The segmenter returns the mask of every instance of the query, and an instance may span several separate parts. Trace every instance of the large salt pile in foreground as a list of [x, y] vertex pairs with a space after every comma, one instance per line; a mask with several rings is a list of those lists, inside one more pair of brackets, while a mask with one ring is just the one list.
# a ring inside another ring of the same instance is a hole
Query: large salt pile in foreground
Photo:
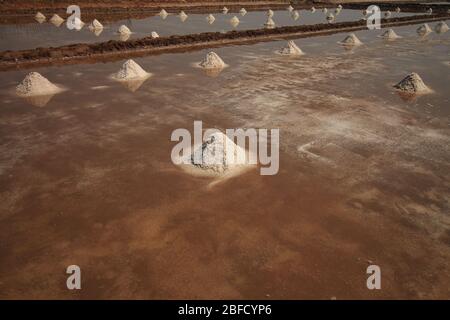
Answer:
[[417, 29], [417, 33], [420, 35], [426, 35], [432, 32], [432, 30], [427, 23], [426, 23], [422, 25]]
[[36, 72], [30, 72], [24, 79], [16, 88], [16, 93], [20, 96], [27, 97], [36, 96], [40, 96], [53, 95], [62, 91], [62, 89], [52, 83], [46, 78], [40, 74]]
[[118, 33], [124, 35], [129, 35], [131, 34], [131, 30], [126, 26], [125, 25], [121, 25], [118, 30]]
[[270, 17], [268, 17], [267, 20], [264, 25], [268, 28], [273, 28], [275, 27], [275, 23], [273, 19]]
[[379, 37], [381, 37], [388, 40], [396, 40], [394, 39], [402, 38], [401, 37], [397, 35], [393, 29], [388, 29]]
[[435, 30], [438, 33], [444, 33], [448, 31], [449, 29], [448, 25], [443, 21], [442, 21], [437, 24], [436, 23]]
[[362, 45], [362, 42], [358, 39], [354, 33], [350, 33], [342, 42], [339, 42], [344, 45], [349, 45], [353, 46]]
[[194, 149], [188, 161], [189, 165], [202, 170], [204, 174], [220, 175], [224, 174], [233, 169], [244, 166], [246, 162], [246, 150], [236, 144], [223, 133], [219, 131], [217, 131], [207, 137], [207, 138], [203, 144]]
[[122, 81], [135, 80], [142, 80], [146, 79], [151, 76], [151, 74], [147, 72], [139, 65], [134, 61], [134, 60], [130, 59], [124, 63], [119, 71], [111, 76], [114, 80]]
[[44, 16], [41, 12], [37, 12], [39, 13], [36, 13], [35, 18], [36, 21], [40, 23], [43, 23], [46, 19], [45, 14]]
[[247, 12], [245, 8], [241, 8], [239, 12], [242, 16], [245, 16]]
[[425, 84], [421, 78], [417, 73], [412, 73], [407, 76], [401, 81], [395, 85], [393, 86], [397, 89], [404, 93], [411, 94], [421, 94], [430, 93], [432, 90], [428, 87]]
[[224, 62], [215, 52], [211, 51], [209, 52], [208, 52], [204, 60], [199, 63], [198, 65], [203, 68], [206, 69], [216, 69], [220, 70], [226, 67], [227, 66]]
[[304, 54], [302, 50], [291, 40], [289, 40], [286, 46], [277, 51], [278, 54], [284, 55], [295, 56], [302, 55]]
[[234, 17], [230, 19], [230, 23], [233, 27], [237, 27], [235, 26], [239, 25], [240, 21], [239, 20], [236, 16], [232, 16]]
[[64, 19], [58, 15], [56, 14], [54, 14], [49, 21], [54, 25], [58, 27], [64, 22]]

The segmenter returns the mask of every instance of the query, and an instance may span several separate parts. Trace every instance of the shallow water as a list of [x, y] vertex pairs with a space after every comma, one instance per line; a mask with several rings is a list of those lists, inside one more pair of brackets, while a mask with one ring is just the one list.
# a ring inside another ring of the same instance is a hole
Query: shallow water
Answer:
[[[157, 15], [142, 19], [133, 19], [121, 20], [110, 23], [100, 21], [105, 27], [102, 32], [97, 36], [87, 28], [90, 21], [85, 21], [86, 25], [81, 31], [68, 30], [64, 22], [60, 27], [56, 27], [49, 22], [41, 24], [34, 21], [32, 16], [29, 24], [7, 25], [0, 25], [0, 51], [28, 49], [39, 47], [59, 46], [76, 43], [92, 43], [120, 39], [117, 31], [122, 24], [127, 25], [133, 33], [129, 39], [139, 38], [149, 36], [152, 31], [156, 31], [160, 36], [164, 36], [208, 32], [224, 32], [232, 30], [245, 30], [262, 28], [267, 19], [265, 11], [254, 11], [242, 16], [237, 13], [229, 13], [225, 15], [221, 13], [214, 14], [216, 21], [210, 25], [206, 20], [207, 14], [189, 14], [187, 20], [182, 22], [178, 15], [170, 15], [164, 20]], [[300, 17], [296, 22], [287, 10], [275, 11], [273, 19], [278, 26], [289, 26], [307, 24], [326, 23], [325, 14], [318, 10], [314, 13], [306, 10], [299, 10]], [[363, 18], [362, 11], [343, 9], [336, 18], [335, 22], [351, 21]], [[235, 15], [240, 19], [239, 25], [234, 28], [228, 21]], [[415, 13], [394, 13], [391, 17], [412, 15]]]
[[[285, 41], [213, 49], [231, 66], [212, 78], [190, 64], [203, 59], [207, 50], [134, 59], [153, 76], [133, 92], [108, 78], [124, 61], [35, 69], [51, 80], [69, 89], [53, 97], [44, 107], [37, 107], [13, 95], [14, 87], [29, 71], [4, 71], [0, 80], [0, 257], [0, 296], [30, 298], [74, 297], [81, 298], [332, 298], [448, 298], [450, 272], [449, 227], [450, 144], [449, 127], [450, 33], [419, 38], [415, 32], [417, 25], [394, 28], [403, 38], [389, 43], [377, 37], [382, 31], [355, 32], [365, 45], [348, 51], [337, 44], [346, 34], [300, 39], [295, 42], [307, 55], [289, 59], [273, 54]], [[188, 175], [170, 162], [171, 132], [178, 127], [192, 130], [193, 120], [202, 120], [205, 128], [280, 128], [280, 172], [273, 176], [260, 176], [257, 169], [208, 189], [211, 180]], [[405, 102], [390, 86], [415, 70], [436, 93]], [[75, 263], [83, 269], [83, 290], [77, 293], [65, 291], [65, 267]], [[383, 290], [376, 292], [365, 289], [367, 261], [380, 265], [383, 271]]]

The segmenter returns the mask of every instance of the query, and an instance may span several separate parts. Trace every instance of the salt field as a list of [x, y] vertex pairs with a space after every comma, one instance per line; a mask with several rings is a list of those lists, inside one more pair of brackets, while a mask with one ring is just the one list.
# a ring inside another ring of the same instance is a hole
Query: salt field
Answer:
[[[246, 30], [263, 28], [267, 18], [267, 10], [263, 11], [249, 11], [243, 16], [238, 13], [223, 14], [222, 12], [213, 13], [215, 20], [210, 24], [206, 19], [209, 14], [187, 14], [186, 20], [182, 22], [178, 13], [171, 13], [164, 19], [158, 14], [142, 19], [133, 19], [119, 20], [112, 22], [98, 21], [105, 27], [100, 31], [94, 32], [87, 27], [93, 18], [86, 19], [86, 25], [80, 30], [69, 30], [63, 22], [58, 28], [50, 22], [37, 23], [31, 15], [28, 23], [18, 24], [0, 24], [0, 51], [29, 49], [39, 47], [58, 46], [77, 43], [92, 43], [111, 40], [121, 40], [120, 36], [117, 32], [120, 26], [125, 25], [133, 32], [128, 39], [136, 39], [148, 36], [153, 30], [161, 36], [207, 32], [224, 32], [232, 30]], [[313, 13], [309, 10], [297, 10], [300, 16], [296, 21], [288, 10], [275, 10], [272, 18], [277, 26], [286, 26], [310, 24], [327, 23], [326, 16], [322, 11], [318, 10]], [[361, 10], [342, 9], [332, 22], [352, 21], [364, 18]], [[417, 13], [402, 12], [398, 13], [393, 12], [392, 17], [410, 16]], [[235, 26], [229, 21], [235, 16], [239, 19], [239, 23]], [[335, 8], [330, 8], [330, 12], [334, 12]]]
[[[450, 183], [450, 32], [435, 33], [438, 22], [427, 23], [433, 31], [423, 37], [416, 32], [421, 23], [391, 28], [400, 37], [381, 37], [387, 29], [354, 31], [362, 45], [349, 47], [340, 43], [350, 32], [307, 38], [291, 38], [248, 45], [217, 47], [194, 51], [44, 67], [0, 72], [0, 298], [193, 299], [448, 299], [450, 283], [449, 187]], [[173, 164], [170, 157], [174, 142], [169, 138], [177, 127], [191, 130], [195, 120], [202, 120], [204, 128], [280, 128], [280, 165], [278, 174], [264, 177], [253, 167], [220, 183], [211, 184], [212, 178], [192, 174]], [[244, 15], [214, 13], [215, 21], [208, 25], [207, 14], [190, 14], [183, 24], [177, 16], [103, 22], [104, 31], [96, 37], [87, 27], [77, 32], [48, 24], [0, 25], [1, 51], [116, 39], [119, 26], [126, 25], [138, 39], [155, 31], [161, 36], [233, 29], [228, 20], [235, 15], [241, 20], [236, 30], [263, 28], [268, 11], [248, 12]], [[16, 88], [32, 70], [47, 78], [49, 87], [65, 88], [39, 98], [16, 95]], [[299, 11], [300, 19], [294, 21], [288, 11], [274, 11], [273, 20], [279, 25], [326, 23], [324, 12]], [[417, 73], [430, 93], [406, 96], [393, 87], [412, 73]], [[83, 290], [73, 293], [65, 288], [66, 274], [61, 271], [75, 262], [83, 267]], [[383, 267], [383, 290], [367, 290], [365, 269], [373, 262]], [[361, 19], [360, 11], [343, 9], [336, 21]], [[201, 65], [222, 67], [211, 73]]]

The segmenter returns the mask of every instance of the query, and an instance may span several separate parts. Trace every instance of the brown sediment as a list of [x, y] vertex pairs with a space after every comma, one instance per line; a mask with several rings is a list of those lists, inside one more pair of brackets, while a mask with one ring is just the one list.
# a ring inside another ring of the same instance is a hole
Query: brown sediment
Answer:
[[[57, 47], [41, 48], [26, 50], [0, 52], [0, 71], [5, 70], [27, 68], [52, 64], [87, 63], [92, 61], [121, 59], [125, 57], [203, 49], [209, 47], [244, 44], [282, 39], [307, 37], [366, 29], [366, 24], [364, 20], [328, 24], [322, 24], [278, 27], [271, 29], [261, 29], [237, 31], [230, 31], [225, 33], [217, 32], [212, 32], [184, 35], [173, 35], [168, 37], [152, 38], [151, 36], [126, 42], [111, 40], [106, 42], [90, 44], [75, 44]], [[450, 14], [433, 14], [433, 15], [390, 18], [391, 19], [382, 19], [382, 27], [399, 26], [441, 20], [450, 17]]]

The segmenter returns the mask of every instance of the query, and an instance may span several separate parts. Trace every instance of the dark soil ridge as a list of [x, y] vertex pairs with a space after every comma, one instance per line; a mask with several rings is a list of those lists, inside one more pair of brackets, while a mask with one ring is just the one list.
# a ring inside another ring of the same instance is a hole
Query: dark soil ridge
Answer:
[[[261, 29], [237, 31], [231, 31], [226, 33], [212, 32], [184, 35], [176, 35], [154, 39], [150, 37], [132, 40], [124, 42], [113, 40], [106, 42], [90, 44], [75, 44], [58, 47], [38, 48], [29, 50], [11, 51], [0, 52], [0, 71], [15, 69], [23, 69], [48, 65], [61, 64], [92, 63], [92, 62], [118, 60], [132, 56], [140, 56], [164, 53], [197, 50], [213, 47], [270, 41], [278, 39], [298, 38], [325, 35], [336, 33], [360, 30], [367, 28], [365, 20], [327, 24], [323, 24], [279, 27], [272, 29]], [[443, 20], [450, 18], [450, 14], [432, 14], [434, 15], [402, 17], [386, 19], [382, 19], [382, 28]]]

